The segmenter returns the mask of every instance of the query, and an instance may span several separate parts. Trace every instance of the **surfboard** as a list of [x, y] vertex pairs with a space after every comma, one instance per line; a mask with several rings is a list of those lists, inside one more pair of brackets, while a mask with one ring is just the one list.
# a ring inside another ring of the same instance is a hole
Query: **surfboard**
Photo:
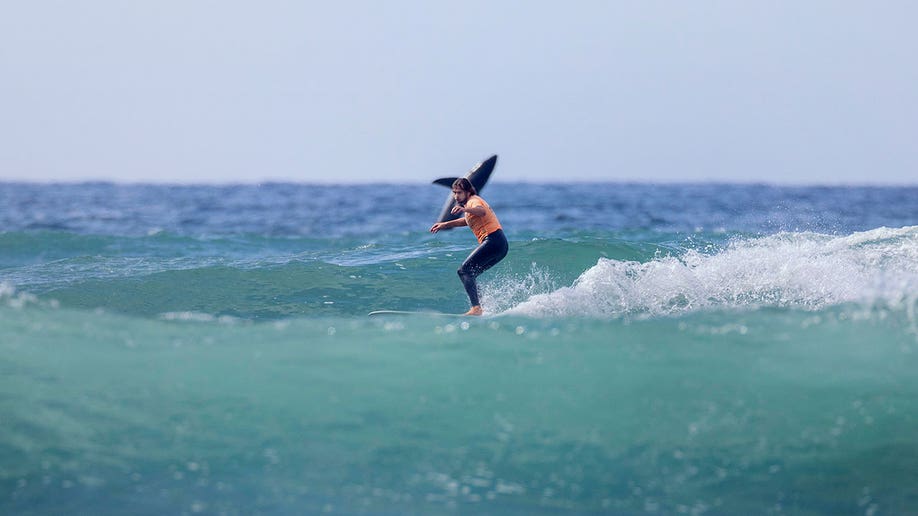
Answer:
[[464, 314], [454, 313], [446, 313], [431, 311], [412, 311], [390, 310], [376, 310], [368, 313], [368, 316], [372, 317], [377, 316], [418, 316], [441, 317], [471, 317]]
[[[496, 165], [497, 159], [497, 155], [492, 155], [491, 157], [475, 165], [465, 176], [480, 194], [491, 175]], [[455, 201], [451, 192], [447, 197], [439, 216], [436, 222], [444, 222], [456, 219], [460, 215], [454, 215], [450, 212], [455, 205]], [[432, 184], [437, 184], [451, 189], [453, 183], [458, 177], [445, 177], [434, 180]]]

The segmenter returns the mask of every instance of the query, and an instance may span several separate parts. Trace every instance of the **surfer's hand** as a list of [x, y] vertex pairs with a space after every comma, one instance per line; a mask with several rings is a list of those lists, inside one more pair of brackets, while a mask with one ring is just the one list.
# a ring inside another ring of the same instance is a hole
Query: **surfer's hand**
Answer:
[[438, 223], [440, 222], [436, 223], [430, 228], [430, 232], [432, 233], [435, 233], [442, 229], [442, 223]]
[[463, 212], [464, 210], [464, 208], [460, 206], [456, 205], [458, 206], [454, 206], [451, 210], [451, 214], [455, 215]]

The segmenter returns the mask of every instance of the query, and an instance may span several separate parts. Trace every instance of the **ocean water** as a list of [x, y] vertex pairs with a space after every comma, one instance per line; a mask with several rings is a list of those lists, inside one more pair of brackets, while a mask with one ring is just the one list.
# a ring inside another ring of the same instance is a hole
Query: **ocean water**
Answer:
[[0, 514], [916, 514], [918, 502], [918, 187], [790, 187], [708, 184], [491, 184], [483, 193], [502, 220], [511, 248], [508, 258], [479, 278], [486, 318], [366, 316], [373, 309], [464, 312], [468, 302], [454, 271], [476, 243], [467, 228], [428, 234], [447, 190], [431, 185], [326, 186], [283, 184], [250, 186], [54, 185], [0, 183]]

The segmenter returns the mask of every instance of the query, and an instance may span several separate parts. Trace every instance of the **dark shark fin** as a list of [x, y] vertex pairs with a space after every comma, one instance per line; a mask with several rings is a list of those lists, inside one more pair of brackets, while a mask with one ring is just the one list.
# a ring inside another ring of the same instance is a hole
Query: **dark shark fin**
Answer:
[[453, 177], [443, 177], [445, 178], [440, 178], [433, 181], [433, 184], [436, 184], [451, 188], [454, 181], [459, 178]]

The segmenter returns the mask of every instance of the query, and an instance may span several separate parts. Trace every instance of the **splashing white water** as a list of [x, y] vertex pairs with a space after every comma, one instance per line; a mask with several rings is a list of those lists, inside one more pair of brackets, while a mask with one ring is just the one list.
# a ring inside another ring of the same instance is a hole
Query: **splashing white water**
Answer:
[[531, 298], [535, 295], [554, 291], [557, 287], [556, 283], [547, 269], [533, 262], [529, 272], [521, 279], [515, 276], [498, 276], [484, 284], [480, 284], [480, 293], [482, 301], [488, 313], [501, 313]]
[[584, 272], [571, 286], [531, 296], [505, 313], [537, 317], [612, 317], [628, 315], [649, 316], [673, 315], [706, 309], [731, 308], [782, 307], [814, 310], [845, 303], [878, 304], [913, 310], [918, 294], [918, 225], [896, 229], [882, 228], [841, 237], [811, 233], [782, 233], [762, 238], [736, 241], [714, 255], [690, 251], [680, 256], [661, 257], [645, 263], [600, 258], [597, 264]]

